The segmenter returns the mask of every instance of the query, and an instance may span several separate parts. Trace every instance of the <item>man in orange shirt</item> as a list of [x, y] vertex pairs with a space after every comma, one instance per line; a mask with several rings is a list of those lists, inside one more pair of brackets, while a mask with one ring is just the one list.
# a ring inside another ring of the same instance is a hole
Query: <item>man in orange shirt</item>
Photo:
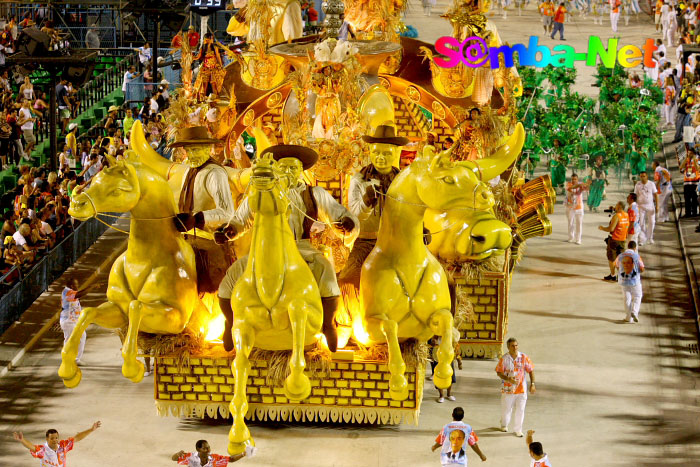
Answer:
[[615, 205], [615, 213], [612, 217], [608, 226], [598, 226], [599, 230], [609, 232], [610, 236], [606, 239], [607, 247], [606, 252], [610, 270], [610, 275], [604, 277], [604, 281], [616, 282], [617, 278], [615, 274], [616, 269], [615, 265], [615, 261], [620, 254], [625, 250], [626, 243], [629, 227], [629, 217], [625, 210], [625, 203], [621, 201]]
[[539, 5], [539, 10], [542, 16], [543, 27], [546, 34], [551, 33], [553, 25], [554, 8], [554, 4], [552, 0], [546, 0]]
[[621, 1], [619, 0], [609, 0], [610, 10], [610, 16], [612, 31], [617, 33], [617, 26], [619, 21]]
[[553, 21], [554, 25], [550, 36], [553, 40], [558, 30], [560, 36], [560, 40], [565, 40], [564, 35], [564, 26], [566, 10], [564, 2], [561, 2], [554, 15]]
[[[508, 350], [500, 359], [495, 370], [502, 383], [501, 412], [500, 430], [506, 433], [512, 419], [513, 429], [516, 437], [523, 437], [522, 429], [528, 392], [535, 393], [534, 365], [528, 356], [518, 351], [518, 340], [511, 336], [506, 342]], [[528, 388], [526, 378], [526, 372], [530, 377], [530, 383]]]

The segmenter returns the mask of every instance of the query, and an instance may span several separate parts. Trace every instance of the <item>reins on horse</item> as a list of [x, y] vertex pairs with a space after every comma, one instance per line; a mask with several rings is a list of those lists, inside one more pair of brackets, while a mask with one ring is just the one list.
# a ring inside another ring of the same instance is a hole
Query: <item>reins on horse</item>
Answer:
[[[103, 216], [118, 219], [122, 218], [122, 216], [112, 215], [113, 214], [103, 213], [98, 211], [94, 202], [86, 190], [81, 192], [89, 201], [94, 214], [90, 217], [95, 219], [109, 228], [113, 229], [124, 234], [129, 235], [131, 232], [123, 230], [107, 223], [102, 219], [97, 216]], [[151, 221], [162, 220], [168, 219], [176, 217], [175, 215], [156, 218], [140, 218], [130, 217], [136, 220], [147, 220]]]

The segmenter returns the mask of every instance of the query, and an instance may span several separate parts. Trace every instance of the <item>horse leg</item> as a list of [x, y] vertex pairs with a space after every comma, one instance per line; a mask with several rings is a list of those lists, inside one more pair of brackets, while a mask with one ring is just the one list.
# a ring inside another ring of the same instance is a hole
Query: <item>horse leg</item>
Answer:
[[111, 302], [106, 302], [96, 307], [90, 307], [83, 309], [77, 322], [69, 338], [63, 347], [61, 355], [62, 362], [57, 373], [63, 380], [66, 387], [71, 388], [75, 387], [80, 383], [82, 375], [80, 368], [78, 368], [75, 360], [77, 355], [81, 337], [89, 325], [94, 322], [102, 327], [113, 328], [118, 328], [123, 326], [126, 322], [124, 313], [118, 306]]
[[[248, 403], [246, 393], [247, 382], [250, 366], [249, 355], [252, 349], [255, 337], [255, 330], [244, 321], [237, 320], [234, 325], [233, 332], [233, 337], [236, 355], [231, 368], [235, 378], [234, 395], [230, 403], [229, 408], [233, 418], [233, 422], [229, 435], [228, 451], [231, 456], [243, 453], [248, 445], [255, 445], [244, 419], [248, 409]], [[240, 315], [245, 316], [245, 312]]]
[[123, 359], [122, 372], [123, 376], [137, 383], [142, 380], [145, 370], [144, 364], [136, 359], [137, 351], [137, 342], [138, 332], [143, 315], [143, 303], [138, 300], [132, 300], [129, 305], [128, 316], [129, 314], [129, 325], [125, 340], [122, 347], [122, 353]]
[[408, 396], [408, 387], [405, 372], [406, 365], [402, 357], [398, 339], [398, 324], [393, 320], [376, 317], [368, 317], [366, 320], [369, 332], [371, 336], [383, 335], [387, 341], [389, 356], [389, 370], [391, 375], [390, 382], [390, 394], [392, 399], [400, 401], [405, 400]]
[[453, 371], [452, 366], [452, 362], [454, 358], [454, 346], [452, 338], [453, 317], [448, 309], [441, 309], [432, 314], [430, 320], [430, 327], [436, 335], [441, 337], [441, 341], [438, 347], [437, 354], [437, 358], [438, 362], [434, 372], [433, 381], [435, 385], [438, 389], [445, 389], [450, 388]]
[[299, 401], [307, 398], [311, 392], [311, 388], [309, 379], [304, 373], [305, 363], [304, 350], [305, 336], [307, 321], [307, 303], [302, 300], [298, 299], [290, 302], [288, 309], [293, 339], [292, 350], [292, 355], [289, 363], [291, 372], [285, 381], [284, 388], [285, 394], [290, 400]]

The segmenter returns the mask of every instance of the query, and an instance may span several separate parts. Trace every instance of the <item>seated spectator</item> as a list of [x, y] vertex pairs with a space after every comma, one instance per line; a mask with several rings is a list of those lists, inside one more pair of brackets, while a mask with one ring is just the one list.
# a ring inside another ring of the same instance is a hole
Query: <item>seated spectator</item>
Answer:
[[4, 241], [4, 237], [8, 236], [12, 236], [16, 231], [16, 227], [15, 222], [18, 219], [14, 211], [8, 208], [7, 208], [3, 215], [3, 222], [2, 227], [0, 230], [0, 236]]
[[56, 235], [54, 230], [48, 222], [51, 215], [51, 207], [44, 207], [40, 213], [41, 232], [48, 240], [49, 244], [49, 248], [53, 248], [56, 242]]
[[13, 238], [17, 246], [24, 252], [35, 252], [32, 256], [32, 262], [35, 257], [38, 247], [30, 244], [31, 240], [31, 220], [24, 218], [17, 231], [13, 234]]
[[34, 252], [29, 251], [25, 251], [17, 245], [13, 237], [5, 237], [5, 246], [3, 254], [3, 258], [6, 265], [12, 267], [21, 267], [27, 264], [31, 264], [35, 258]]
[[57, 181], [58, 177], [56, 173], [57, 172], [50, 172], [47, 178], [47, 185], [45, 188], [45, 192], [46, 192], [52, 195], [52, 196], [58, 193], [58, 190], [59, 186]]

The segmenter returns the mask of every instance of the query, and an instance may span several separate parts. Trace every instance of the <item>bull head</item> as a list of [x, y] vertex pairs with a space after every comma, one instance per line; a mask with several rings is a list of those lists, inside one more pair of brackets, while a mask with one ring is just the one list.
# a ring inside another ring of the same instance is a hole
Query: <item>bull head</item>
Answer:
[[512, 240], [511, 227], [496, 219], [493, 212], [494, 199], [490, 188], [486, 182], [501, 174], [516, 161], [524, 142], [524, 129], [519, 122], [515, 130], [506, 143], [490, 157], [474, 161], [447, 162], [443, 153], [432, 157], [429, 170], [439, 178], [441, 169], [450, 163], [456, 169], [467, 169], [469, 175], [467, 184], [461, 188], [469, 193], [469, 206], [446, 206], [442, 207], [430, 206], [424, 217], [425, 227], [433, 233], [429, 248], [434, 255], [451, 260], [483, 260], [510, 247]]

